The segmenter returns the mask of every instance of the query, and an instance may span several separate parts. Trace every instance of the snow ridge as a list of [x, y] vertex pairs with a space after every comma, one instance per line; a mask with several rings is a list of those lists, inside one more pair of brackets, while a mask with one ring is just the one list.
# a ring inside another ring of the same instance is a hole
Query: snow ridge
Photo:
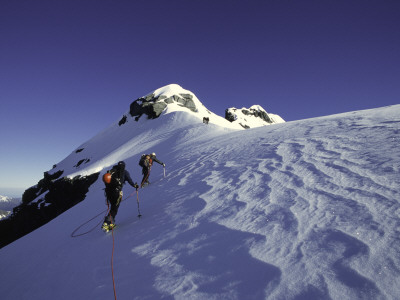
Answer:
[[264, 126], [280, 123], [284, 123], [285, 122], [279, 115], [268, 113], [259, 105], [254, 105], [247, 109], [243, 107], [242, 109], [232, 108], [227, 109], [225, 114], [225, 118], [235, 124], [239, 124], [241, 126], [246, 129]]

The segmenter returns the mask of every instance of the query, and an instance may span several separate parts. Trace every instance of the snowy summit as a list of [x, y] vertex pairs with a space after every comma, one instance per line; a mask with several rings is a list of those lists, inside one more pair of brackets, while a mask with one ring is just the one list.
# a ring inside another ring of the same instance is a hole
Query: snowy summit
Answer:
[[253, 105], [248, 109], [244, 108], [240, 109], [232, 108], [227, 109], [225, 114], [225, 118], [230, 121], [234, 123], [238, 123], [240, 125], [244, 128], [252, 128], [285, 122], [279, 115], [267, 113], [261, 106], [257, 105]]
[[[134, 101], [121, 119], [80, 146], [52, 169], [38, 185], [31, 190], [28, 206], [33, 210], [40, 207], [47, 212], [61, 210], [69, 202], [77, 199], [61, 192], [73, 186], [84, 192], [84, 199], [45, 225], [0, 249], [2, 299], [114, 299], [114, 292], [117, 299], [284, 299], [293, 300], [326, 299], [400, 299], [400, 217], [399, 188], [400, 154], [398, 150], [400, 127], [400, 105], [265, 126], [244, 130], [242, 126], [209, 112], [192, 93], [173, 85], [155, 91]], [[124, 196], [116, 220], [117, 226], [114, 232], [106, 234], [99, 229], [107, 210], [101, 177], [114, 164], [123, 159], [134, 181], [140, 181], [142, 175], [138, 162], [141, 154], [154, 152], [166, 165], [165, 172], [161, 165], [153, 165], [149, 187], [137, 191], [128, 185], [123, 186]], [[210, 123], [202, 123], [205, 116], [210, 116]]]

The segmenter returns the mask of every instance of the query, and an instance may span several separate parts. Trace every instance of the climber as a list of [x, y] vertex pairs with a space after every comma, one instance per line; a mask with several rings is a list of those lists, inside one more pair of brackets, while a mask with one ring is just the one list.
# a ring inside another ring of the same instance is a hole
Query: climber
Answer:
[[122, 189], [123, 186], [126, 181], [133, 187], [137, 190], [139, 188], [138, 184], [133, 182], [129, 173], [125, 168], [125, 162], [121, 161], [110, 170], [103, 176], [103, 180], [106, 186], [105, 189], [105, 194], [107, 199], [107, 203], [111, 206], [107, 215], [104, 220], [103, 226], [103, 230], [107, 231], [115, 226], [115, 220], [123, 194]]
[[143, 154], [140, 159], [139, 164], [142, 168], [142, 170], [143, 178], [140, 186], [141, 188], [147, 185], [151, 183], [147, 180], [149, 179], [151, 167], [154, 161], [158, 163], [164, 167], [165, 169], [165, 164], [157, 159], [155, 153], [150, 153], [152, 154]]

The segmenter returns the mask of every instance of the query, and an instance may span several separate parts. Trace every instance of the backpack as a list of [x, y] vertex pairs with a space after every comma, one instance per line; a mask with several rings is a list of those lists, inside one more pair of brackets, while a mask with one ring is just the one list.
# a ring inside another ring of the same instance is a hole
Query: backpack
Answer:
[[145, 166], [144, 163], [146, 155], [144, 154], [143, 154], [140, 159], [139, 162], [139, 166], [144, 167]]
[[113, 166], [111, 170], [107, 171], [107, 173], [103, 175], [103, 180], [107, 189], [122, 189], [123, 183], [122, 181], [123, 179], [125, 169], [124, 165], [118, 164]]
[[[139, 164], [142, 167], [148, 167], [152, 165], [152, 160], [150, 155], [144, 154], [143, 154], [140, 159]], [[146, 164], [146, 160], [148, 161]]]

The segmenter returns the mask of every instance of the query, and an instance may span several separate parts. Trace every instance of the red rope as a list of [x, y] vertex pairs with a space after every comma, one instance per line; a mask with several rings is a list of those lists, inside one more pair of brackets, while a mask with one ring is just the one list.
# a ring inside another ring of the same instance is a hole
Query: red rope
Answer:
[[[79, 229], [88, 223], [104, 213], [106, 211], [102, 211], [102, 212], [98, 214], [94, 217], [82, 224], [78, 227], [71, 233], [71, 237], [76, 237], [84, 235], [94, 230], [103, 220], [100, 221], [100, 223], [96, 224], [96, 226], [85, 232], [80, 234], [75, 234]], [[111, 230], [112, 232], [112, 238], [113, 242], [111, 259], [111, 263], [112, 279], [113, 283], [114, 299], [117, 300], [114, 274], [113, 265], [113, 260], [115, 245], [114, 232], [114, 228], [113, 226]], [[107, 211], [106, 215], [109, 215], [111, 221], [111, 215], [109, 202], [107, 200]], [[132, 196], [134, 192], [127, 197], [120, 202], [122, 202]], [[136, 188], [137, 200], [138, 202], [138, 192]], [[140, 209], [138, 205], [138, 210]], [[140, 215], [140, 211], [139, 211], [139, 215]]]
[[92, 218], [78, 227], [71, 233], [71, 237], [78, 237], [86, 234], [91, 232], [99, 226], [103, 221], [103, 219], [92, 228], [89, 230], [85, 232], [78, 234], [74, 234], [81, 228], [85, 225], [87, 224], [99, 216], [104, 214], [107, 210], [105, 210], [103, 211]]
[[[87, 234], [91, 232], [95, 229], [102, 223], [104, 218], [92, 228], [85, 232], [78, 234], [74, 234], [81, 228], [99, 216], [107, 212], [105, 215], [108, 215], [108, 209], [101, 212], [89, 220], [85, 222], [76, 228], [70, 235], [72, 238], [81, 236]], [[122, 202], [126, 200], [134, 194], [134, 192], [121, 201]], [[107, 204], [108, 206], [108, 201]]]
[[[114, 227], [111, 228], [112, 234], [113, 245], [112, 248], [111, 263], [112, 279], [113, 283], [114, 299], [117, 300], [116, 294], [115, 281], [114, 277], [113, 262], [114, 249], [115, 247], [114, 235], [113, 233]], [[111, 215], [110, 206], [108, 200], [107, 202], [108, 210], [107, 212], [110, 219], [111, 220], [112, 220]]]
[[[112, 235], [113, 245], [112, 249], [111, 264], [112, 277], [113, 283], [114, 299], [117, 300], [115, 284], [114, 272], [113, 267], [113, 258], [115, 245], [114, 234], [114, 227], [112, 227], [111, 232], [112, 230]], [[141, 216], [140, 213], [139, 207], [138, 190], [136, 189], [137, 198], [138, 206], [139, 216]], [[133, 193], [126, 198], [126, 199], [132, 196], [133, 194]], [[109, 211], [110, 221], [111, 219], [111, 214]]]
[[117, 299], [116, 294], [115, 281], [114, 276], [113, 263], [114, 247], [114, 235], [113, 233], [114, 227], [112, 227], [112, 233], [113, 245], [112, 249], [111, 264], [112, 277], [113, 283], [114, 296], [115, 300]]

